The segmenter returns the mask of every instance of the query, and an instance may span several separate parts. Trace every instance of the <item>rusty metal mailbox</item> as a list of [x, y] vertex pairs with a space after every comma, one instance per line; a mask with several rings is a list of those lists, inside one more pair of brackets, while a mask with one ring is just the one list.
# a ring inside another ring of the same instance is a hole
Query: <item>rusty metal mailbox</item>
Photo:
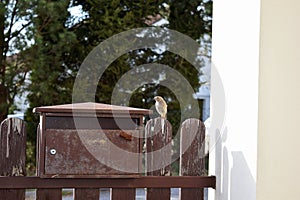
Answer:
[[40, 120], [37, 138], [37, 171], [39, 176], [47, 178], [52, 177], [90, 177], [115, 176], [119, 177], [126, 176], [135, 176], [142, 172], [142, 159], [141, 155], [142, 149], [141, 128], [143, 125], [143, 116], [150, 114], [151, 110], [119, 106], [97, 103], [78, 103], [76, 104], [71, 104], [52, 106], [47, 106], [35, 108], [34, 112], [40, 114]]

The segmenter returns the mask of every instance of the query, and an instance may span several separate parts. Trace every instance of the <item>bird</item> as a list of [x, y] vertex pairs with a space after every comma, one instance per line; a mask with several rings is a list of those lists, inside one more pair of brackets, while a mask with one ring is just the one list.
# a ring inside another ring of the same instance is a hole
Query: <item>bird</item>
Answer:
[[155, 101], [155, 106], [157, 111], [160, 115], [161, 117], [166, 119], [167, 109], [167, 105], [164, 99], [160, 96], [155, 96], [154, 99], [156, 102]]

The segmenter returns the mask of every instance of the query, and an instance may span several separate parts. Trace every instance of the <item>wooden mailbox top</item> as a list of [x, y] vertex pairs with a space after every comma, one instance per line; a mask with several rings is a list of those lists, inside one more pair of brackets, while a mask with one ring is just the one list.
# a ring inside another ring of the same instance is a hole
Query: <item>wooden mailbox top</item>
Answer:
[[100, 103], [87, 102], [85, 103], [65, 104], [63, 105], [45, 106], [34, 108], [33, 111], [35, 113], [74, 113], [72, 112], [81, 113], [89, 113], [110, 114], [114, 113], [119, 114], [125, 114], [127, 113], [135, 115], [145, 115], [152, 114], [152, 110], [144, 109], [129, 107], [112, 105]]

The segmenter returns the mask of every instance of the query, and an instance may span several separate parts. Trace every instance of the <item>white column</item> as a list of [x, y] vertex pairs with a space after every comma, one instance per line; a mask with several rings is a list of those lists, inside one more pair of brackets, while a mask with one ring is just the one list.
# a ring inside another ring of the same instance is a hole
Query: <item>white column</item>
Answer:
[[217, 186], [216, 191], [209, 189], [209, 199], [226, 200], [252, 200], [256, 199], [257, 146], [258, 97], [259, 54], [260, 0], [215, 0], [213, 10], [212, 62], [211, 89], [211, 96], [212, 106], [211, 110], [212, 124], [210, 131], [212, 141], [210, 143], [209, 174], [217, 176]]

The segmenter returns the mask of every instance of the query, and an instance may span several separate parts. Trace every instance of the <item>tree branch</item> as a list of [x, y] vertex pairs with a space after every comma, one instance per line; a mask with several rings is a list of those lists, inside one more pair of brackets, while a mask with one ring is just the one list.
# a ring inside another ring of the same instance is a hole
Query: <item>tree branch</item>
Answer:
[[[9, 28], [7, 34], [6, 33], [7, 38], [8, 38], [6, 42], [7, 42], [7, 45], [12, 37], [8, 37], [11, 35], [13, 24], [14, 26], [14, 19], [17, 13], [17, 5], [19, 1], [20, 0], [16, 0], [14, 5], [13, 10], [11, 14], [11, 18], [9, 19], [11, 19], [9, 24]], [[8, 50], [7, 48], [6, 52]]]
[[29, 23], [23, 24], [22, 23], [22, 28], [20, 28], [20, 29], [15, 31], [9, 35], [7, 37], [9, 42], [12, 38], [13, 38], [20, 34], [22, 30], [23, 30], [29, 26], [31, 23], [32, 25], [32, 21], [27, 22]]

